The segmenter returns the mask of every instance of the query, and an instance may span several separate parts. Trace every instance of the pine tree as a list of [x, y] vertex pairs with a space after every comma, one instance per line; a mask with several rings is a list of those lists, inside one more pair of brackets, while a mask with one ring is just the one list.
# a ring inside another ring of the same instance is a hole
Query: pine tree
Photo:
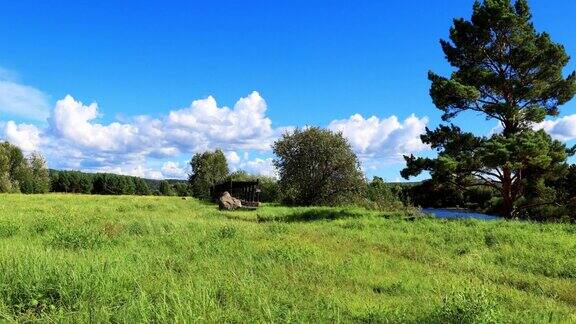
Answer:
[[429, 171], [437, 183], [452, 183], [463, 189], [478, 186], [486, 186], [496, 189], [500, 194], [502, 202], [501, 214], [508, 217], [516, 215], [519, 199], [537, 195], [535, 188], [543, 186], [544, 180], [562, 175], [566, 167], [566, 157], [574, 152], [541, 131], [537, 132], [532, 130], [535, 124], [541, 122], [548, 116], [558, 116], [560, 106], [571, 100], [576, 92], [576, 72], [563, 77], [563, 69], [570, 60], [563, 46], [553, 42], [547, 33], [538, 33], [533, 26], [531, 13], [526, 0], [487, 0], [475, 2], [471, 20], [455, 19], [450, 30], [450, 41], [442, 40], [441, 46], [448, 62], [455, 70], [450, 77], [443, 77], [429, 71], [429, 78], [432, 82], [430, 94], [436, 107], [442, 111], [443, 121], [449, 121], [462, 112], [470, 111], [479, 113], [489, 120], [498, 120], [503, 131], [490, 137], [479, 137], [469, 133], [463, 133], [457, 126], [442, 126], [423, 135], [422, 140], [438, 151], [439, 155], [437, 159], [406, 157], [407, 165], [401, 175], [406, 178], [420, 174], [424, 170]]

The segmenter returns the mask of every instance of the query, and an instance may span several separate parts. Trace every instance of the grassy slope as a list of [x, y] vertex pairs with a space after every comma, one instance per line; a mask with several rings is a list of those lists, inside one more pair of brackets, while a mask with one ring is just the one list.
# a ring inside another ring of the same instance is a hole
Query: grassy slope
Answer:
[[[220, 213], [212, 206], [172, 197], [120, 197], [53, 195], [36, 196], [0, 195], [0, 320], [42, 319], [48, 321], [172, 321], [177, 320], [226, 321], [398, 321], [495, 320], [508, 322], [545, 321], [576, 321], [576, 226], [568, 225], [507, 222], [446, 221], [430, 219], [406, 220], [397, 215], [372, 213], [356, 209], [325, 209], [265, 207], [255, 212]], [[314, 215], [324, 219], [310, 221]]]

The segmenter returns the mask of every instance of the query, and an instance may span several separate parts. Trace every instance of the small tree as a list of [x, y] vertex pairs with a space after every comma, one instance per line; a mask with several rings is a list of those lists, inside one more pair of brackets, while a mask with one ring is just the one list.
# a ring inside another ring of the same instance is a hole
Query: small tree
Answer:
[[272, 146], [277, 158], [273, 161], [280, 175], [279, 185], [286, 202], [301, 205], [331, 205], [352, 202], [362, 190], [364, 183], [363, 177], [358, 160], [349, 143], [341, 134], [315, 127], [304, 130], [297, 129], [292, 133], [287, 133]]
[[189, 181], [192, 195], [200, 199], [210, 199], [210, 191], [212, 187], [219, 182], [224, 180], [228, 175], [229, 171], [226, 158], [224, 154], [221, 150], [218, 149], [213, 152], [208, 151], [201, 154], [199, 153], [195, 154], [190, 161], [191, 173], [189, 176]]
[[30, 180], [32, 183], [32, 189], [30, 193], [45, 193], [49, 192], [50, 188], [50, 177], [49, 172], [47, 168], [45, 160], [41, 154], [37, 153], [32, 153], [28, 158], [28, 166], [30, 169]]
[[402, 188], [394, 186], [385, 182], [383, 178], [375, 176], [371, 181], [367, 183], [366, 197], [376, 208], [381, 209], [387, 209], [389, 210], [398, 208], [403, 206], [401, 199]]
[[26, 160], [20, 148], [7, 142], [2, 142], [0, 145], [0, 189], [3, 192], [20, 192], [21, 188], [21, 184], [26, 183], [30, 176], [29, 168], [27, 166]]

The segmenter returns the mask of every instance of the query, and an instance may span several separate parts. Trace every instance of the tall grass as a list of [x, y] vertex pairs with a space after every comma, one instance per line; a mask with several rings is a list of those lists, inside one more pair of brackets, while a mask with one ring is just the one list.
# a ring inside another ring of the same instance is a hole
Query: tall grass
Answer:
[[213, 206], [193, 200], [168, 197], [113, 197], [52, 194], [38, 196], [0, 195], [0, 321], [86, 322], [223, 322], [455, 322], [576, 322], [576, 226], [567, 224], [543, 224], [520, 222], [449, 221], [417, 217], [404, 211], [385, 213], [354, 208], [289, 208], [269, 205], [252, 212], [220, 212]]

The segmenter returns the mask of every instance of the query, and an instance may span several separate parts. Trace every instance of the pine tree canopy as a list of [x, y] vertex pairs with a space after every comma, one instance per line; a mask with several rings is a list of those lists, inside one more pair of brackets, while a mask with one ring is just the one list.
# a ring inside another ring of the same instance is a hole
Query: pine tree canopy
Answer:
[[447, 60], [455, 70], [448, 79], [429, 71], [429, 78], [432, 82], [430, 93], [435, 105], [443, 111], [443, 120], [448, 121], [463, 111], [475, 111], [484, 114], [486, 118], [499, 120], [504, 129], [503, 134], [511, 134], [542, 121], [545, 117], [558, 115], [558, 107], [572, 99], [576, 91], [576, 73], [572, 72], [565, 79], [562, 69], [567, 65], [569, 58], [562, 45], [553, 42], [548, 34], [536, 32], [531, 19], [531, 14], [526, 0], [519, 0], [513, 5], [510, 0], [487, 0], [482, 3], [475, 2], [471, 20], [455, 19], [450, 30], [450, 41], [441, 40], [441, 45]]

